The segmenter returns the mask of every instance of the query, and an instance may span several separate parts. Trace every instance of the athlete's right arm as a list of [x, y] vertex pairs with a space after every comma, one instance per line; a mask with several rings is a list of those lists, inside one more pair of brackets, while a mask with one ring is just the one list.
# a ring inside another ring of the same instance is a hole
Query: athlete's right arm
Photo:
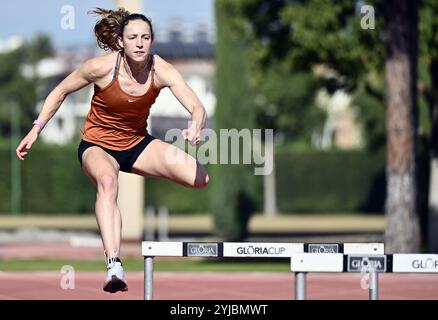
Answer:
[[[87, 61], [69, 75], [54, 88], [47, 97], [37, 120], [45, 124], [53, 117], [65, 99], [69, 94], [79, 90], [82, 88], [104, 76], [105, 69], [102, 57], [94, 58]], [[30, 149], [32, 145], [37, 139], [41, 129], [38, 125], [34, 125], [28, 134], [25, 136], [16, 149], [17, 157], [22, 161], [28, 153], [23, 150], [25, 149]]]

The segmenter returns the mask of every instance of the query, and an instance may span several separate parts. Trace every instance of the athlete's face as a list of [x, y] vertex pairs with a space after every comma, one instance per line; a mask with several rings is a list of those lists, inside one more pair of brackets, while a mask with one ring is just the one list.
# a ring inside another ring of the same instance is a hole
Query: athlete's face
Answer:
[[152, 42], [152, 37], [150, 28], [147, 22], [140, 20], [131, 20], [125, 27], [123, 33], [123, 38], [119, 38], [119, 45], [124, 48], [124, 52], [127, 56], [133, 60], [138, 62], [146, 60], [151, 48]]

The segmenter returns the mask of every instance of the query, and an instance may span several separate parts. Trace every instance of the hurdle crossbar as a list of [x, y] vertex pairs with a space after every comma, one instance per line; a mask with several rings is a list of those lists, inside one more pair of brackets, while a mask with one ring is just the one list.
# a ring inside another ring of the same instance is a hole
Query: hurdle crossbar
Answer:
[[[142, 254], [144, 257], [144, 298], [147, 300], [153, 300], [153, 261], [154, 257], [216, 257], [225, 258], [229, 257], [238, 258], [290, 258], [296, 254], [305, 253], [330, 254], [359, 254], [378, 255], [384, 253], [384, 243], [288, 243], [244, 242], [202, 242], [142, 241]], [[298, 277], [303, 277], [305, 282], [305, 273], [300, 274], [298, 273]], [[296, 292], [302, 293], [303, 289], [295, 289]]]
[[[326, 255], [315, 253], [297, 253], [291, 256], [290, 265], [292, 271], [297, 274], [306, 274], [310, 272], [321, 272], [325, 273], [336, 272], [357, 272], [366, 273], [370, 275], [369, 292], [369, 296], [370, 300], [378, 300], [378, 274], [387, 272], [398, 273], [438, 273], [438, 254], [379, 254], [375, 255], [353, 254], [346, 254], [338, 253]], [[296, 287], [298, 291], [296, 294], [296, 299], [305, 299], [306, 291], [305, 277], [300, 277], [296, 279]]]

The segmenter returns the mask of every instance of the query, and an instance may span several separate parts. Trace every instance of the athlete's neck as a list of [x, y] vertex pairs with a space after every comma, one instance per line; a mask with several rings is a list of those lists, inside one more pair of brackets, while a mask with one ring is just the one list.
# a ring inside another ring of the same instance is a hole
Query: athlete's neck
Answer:
[[124, 59], [124, 67], [127, 74], [134, 78], [137, 78], [145, 75], [145, 72], [148, 66], [150, 58], [150, 57], [149, 53], [145, 61], [137, 62], [131, 59], [127, 56], [125, 55], [123, 61]]

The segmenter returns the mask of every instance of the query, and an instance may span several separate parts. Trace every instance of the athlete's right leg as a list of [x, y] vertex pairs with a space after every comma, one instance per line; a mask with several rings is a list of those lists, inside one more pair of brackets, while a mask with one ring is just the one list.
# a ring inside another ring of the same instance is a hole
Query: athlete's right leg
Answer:
[[116, 160], [102, 149], [95, 146], [93, 146], [86, 149], [82, 156], [82, 167], [84, 172], [91, 180], [97, 188], [95, 209], [96, 213], [96, 218], [101, 236], [105, 252], [108, 257], [117, 256], [120, 248], [121, 220], [121, 215], [117, 204], [118, 184], [118, 178], [119, 166]]
[[128, 290], [125, 278], [125, 274], [119, 256], [121, 232], [122, 223], [120, 211], [117, 204], [119, 166], [115, 159], [99, 147], [93, 146], [85, 150], [82, 156], [82, 167], [84, 172], [93, 182], [97, 188], [96, 204], [95, 208], [96, 212], [96, 216], [104, 248], [107, 266], [107, 274], [104, 280], [103, 290], [111, 293]]

